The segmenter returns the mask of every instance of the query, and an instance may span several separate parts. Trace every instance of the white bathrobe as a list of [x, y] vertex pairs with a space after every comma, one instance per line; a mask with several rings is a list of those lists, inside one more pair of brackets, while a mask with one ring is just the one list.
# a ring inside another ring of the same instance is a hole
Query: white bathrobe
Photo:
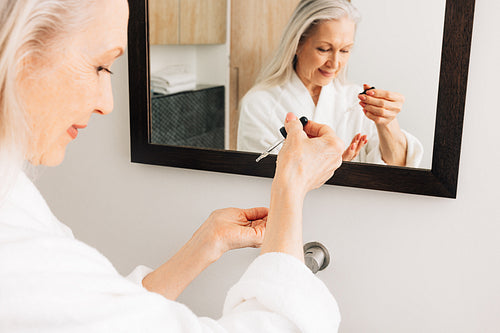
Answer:
[[232, 287], [227, 296], [222, 317], [218, 320], [198, 317], [185, 306], [142, 288], [142, 279], [151, 270], [140, 266], [127, 278], [122, 277], [108, 260], [95, 249], [75, 239], [70, 229], [56, 219], [32, 182], [22, 172], [15, 186], [0, 208], [0, 332], [16, 333], [21, 332], [142, 332], [274, 332], [336, 332], [340, 321], [337, 304], [326, 286], [318, 279], [297, 259], [289, 255], [274, 253], [259, 256], [249, 267], [239, 282]]
[[[304, 116], [316, 122], [329, 125], [348, 147], [356, 134], [360, 133], [367, 136], [368, 142], [353, 161], [359, 162], [385, 164], [380, 153], [378, 133], [375, 124], [364, 115], [357, 96], [364, 90], [360, 87], [355, 85], [342, 85], [336, 80], [323, 87], [317, 105], [315, 105], [307, 89], [297, 75], [293, 73], [291, 80], [282, 85], [266, 89], [254, 90], [249, 91], [241, 101], [237, 144], [238, 150], [254, 152], [263, 152], [282, 137], [279, 130], [283, 125], [287, 112], [293, 112], [299, 117]], [[411, 167], [418, 167], [423, 156], [423, 147], [417, 138], [403, 130], [408, 144], [406, 166]], [[274, 152], [278, 152], [279, 147]]]

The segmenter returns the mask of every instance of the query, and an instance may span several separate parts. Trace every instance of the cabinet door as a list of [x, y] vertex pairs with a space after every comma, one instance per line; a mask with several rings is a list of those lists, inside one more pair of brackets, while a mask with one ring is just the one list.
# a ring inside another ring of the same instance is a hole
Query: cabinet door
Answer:
[[180, 0], [180, 44], [224, 44], [226, 41], [226, 32], [227, 0]]
[[157, 44], [179, 44], [179, 7], [178, 0], [149, 0], [149, 28], [150, 44], [156, 45]]
[[253, 85], [263, 65], [267, 63], [277, 47], [284, 29], [299, 1], [300, 0], [232, 0], [231, 5], [231, 50], [230, 63], [231, 69], [230, 88], [230, 149], [236, 149], [237, 128], [239, 117], [238, 105], [240, 100]]

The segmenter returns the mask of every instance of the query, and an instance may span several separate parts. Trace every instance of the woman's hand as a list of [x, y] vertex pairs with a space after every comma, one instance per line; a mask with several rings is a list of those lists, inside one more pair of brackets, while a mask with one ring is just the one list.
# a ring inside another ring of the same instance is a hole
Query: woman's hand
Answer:
[[[359, 94], [360, 103], [367, 118], [373, 121], [378, 126], [386, 126], [394, 120], [399, 113], [400, 113], [405, 100], [404, 96], [396, 92], [387, 91], [378, 89], [367, 90], [366, 94]], [[369, 89], [370, 85], [364, 84], [364, 89]]]
[[367, 144], [368, 140], [366, 135], [361, 135], [359, 132], [353, 139], [351, 143], [347, 149], [344, 152], [342, 156], [342, 160], [345, 161], [351, 161], [358, 156], [359, 153], [362, 148]]
[[247, 247], [260, 247], [263, 241], [268, 212], [268, 208], [260, 207], [247, 209], [229, 208], [216, 210], [211, 214], [201, 227], [197, 230], [193, 236], [192, 241], [206, 245], [206, 251], [210, 251], [213, 261], [217, 260], [221, 255], [230, 250]]
[[261, 207], [260, 208], [242, 209], [233, 208], [221, 209], [213, 212], [192, 237], [173, 257], [157, 269], [146, 276], [142, 281], [143, 285], [147, 290], [158, 293], [171, 300], [175, 300], [181, 293], [205, 268], [218, 259], [225, 252], [232, 249], [247, 247], [260, 247], [263, 241], [266, 224], [268, 209]]
[[289, 185], [293, 185], [295, 191], [304, 195], [309, 191], [319, 187], [325, 182], [332, 177], [334, 172], [342, 164], [342, 155], [344, 151], [344, 143], [340, 140], [329, 126], [309, 121], [304, 127], [293, 113], [289, 113], [286, 118], [285, 127], [288, 134], [283, 146], [278, 156], [276, 169], [275, 182], [288, 182]]
[[330, 127], [310, 121], [303, 127], [295, 115], [289, 113], [286, 119], [285, 126], [287, 133], [287, 137], [278, 156], [276, 172], [272, 186], [270, 208], [264, 242], [260, 253], [279, 252], [290, 254], [302, 261], [304, 260], [302, 230], [302, 209], [305, 196], [308, 191], [318, 187], [331, 178], [334, 172], [342, 164], [342, 155], [344, 151], [344, 143], [338, 138]]

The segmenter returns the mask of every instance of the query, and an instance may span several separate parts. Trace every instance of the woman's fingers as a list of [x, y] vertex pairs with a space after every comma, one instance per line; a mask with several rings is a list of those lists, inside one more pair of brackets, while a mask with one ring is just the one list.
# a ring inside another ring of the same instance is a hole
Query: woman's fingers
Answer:
[[385, 118], [382, 118], [371, 113], [365, 110], [365, 116], [369, 119], [376, 123], [376, 124], [381, 123], [381, 121]]
[[383, 99], [392, 102], [404, 102], [404, 96], [396, 92], [389, 91], [377, 89], [372, 89], [374, 90], [371, 90], [366, 93], [368, 97], [372, 97], [380, 99]]
[[267, 217], [269, 208], [265, 207], [254, 207], [256, 208], [242, 209], [242, 213], [244, 214], [247, 221], [251, 221], [260, 220], [266, 217]]
[[367, 143], [367, 136], [365, 135], [357, 134], [353, 139], [351, 143], [347, 149], [345, 151], [342, 156], [342, 160], [345, 161], [351, 161], [358, 156], [358, 155], [361, 150]]
[[285, 122], [285, 128], [287, 132], [287, 138], [289, 134], [293, 136], [293, 135], [304, 132], [311, 138], [326, 136], [327, 135], [332, 136], [336, 136], [336, 135], [332, 128], [326, 125], [317, 123], [313, 121], [309, 120], [305, 126], [303, 126], [299, 119], [292, 113], [288, 113]]
[[287, 122], [285, 125], [288, 135], [283, 146], [278, 155], [275, 179], [284, 179], [284, 182], [292, 181], [297, 193], [305, 194], [310, 190], [320, 186], [333, 175], [334, 171], [342, 164], [342, 155], [344, 151], [344, 144], [341, 139], [336, 136], [334, 131], [329, 126], [310, 121], [304, 126], [294, 117], [287, 116]]
[[362, 136], [361, 136], [358, 142], [356, 149], [356, 156], [358, 155], [361, 150], [367, 143], [368, 142], [367, 137], [368, 136], [364, 135]]
[[400, 111], [402, 107], [403, 103], [399, 101], [390, 101], [380, 98], [371, 97], [362, 95], [360, 98], [361, 100], [360, 105], [363, 104], [381, 108], [392, 111]]
[[250, 226], [250, 228], [245, 229], [248, 235], [248, 238], [252, 240], [254, 244], [250, 245], [252, 247], [259, 248], [262, 244], [267, 224], [267, 218], [264, 219], [258, 220], [252, 222]]
[[355, 144], [351, 144], [345, 152], [343, 153], [342, 158], [343, 161], [351, 161], [356, 157], [355, 154], [355, 148], [353, 145]]
[[380, 117], [387, 118], [395, 117], [397, 114], [397, 112], [389, 110], [384, 108], [371, 105], [363, 104], [365, 105], [361, 105], [363, 108], [365, 110], [376, 116]]
[[[378, 89], [371, 89], [366, 92], [366, 96], [365, 94], [361, 95], [361, 94], [358, 96], [373, 97], [378, 99], [382, 99], [393, 102], [400, 102], [404, 103], [405, 97], [401, 94], [396, 92]], [[365, 84], [364, 87], [365, 90], [370, 88], [370, 86]]]
[[336, 135], [332, 128], [326, 125], [317, 123], [313, 121], [309, 121], [303, 129], [307, 134], [310, 138], [313, 138], [325, 136], [330, 136], [335, 137]]
[[285, 129], [287, 133], [287, 138], [292, 137], [301, 136], [305, 135], [304, 133], [303, 126], [299, 119], [298, 119], [296, 115], [291, 112], [287, 114], [285, 121]]
[[[358, 97], [360, 100], [360, 104], [364, 109], [366, 106], [379, 107], [377, 108], [399, 113], [401, 110], [405, 100], [404, 96], [402, 94], [395, 92], [378, 89], [367, 90], [366, 94], [359, 94]], [[364, 87], [366, 90], [369, 85], [364, 85]]]
[[215, 244], [214, 248], [222, 249], [218, 256], [227, 251], [233, 249], [247, 247], [259, 247], [262, 243], [267, 221], [268, 208], [264, 207], [256, 207], [247, 209], [231, 208], [220, 209], [212, 212], [207, 220], [197, 232], [202, 239], [209, 239]]
[[[367, 90], [366, 94], [359, 94], [358, 97], [366, 117], [378, 124], [387, 124], [393, 121], [401, 111], [404, 103], [404, 96], [396, 92], [377, 89]], [[364, 85], [364, 89], [367, 89], [368, 85]]]

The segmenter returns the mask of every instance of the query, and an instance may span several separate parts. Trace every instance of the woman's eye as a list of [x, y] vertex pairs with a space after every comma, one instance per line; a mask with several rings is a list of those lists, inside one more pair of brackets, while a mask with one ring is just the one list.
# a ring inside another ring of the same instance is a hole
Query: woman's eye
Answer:
[[103, 66], [99, 66], [98, 65], [97, 70], [98, 73], [103, 71], [109, 74], [113, 74], [109, 69]]
[[322, 48], [321, 48], [317, 48], [318, 51], [323, 52], [327, 52], [330, 51]]
[[342, 53], [348, 53], [351, 51], [349, 50], [341, 50]]

